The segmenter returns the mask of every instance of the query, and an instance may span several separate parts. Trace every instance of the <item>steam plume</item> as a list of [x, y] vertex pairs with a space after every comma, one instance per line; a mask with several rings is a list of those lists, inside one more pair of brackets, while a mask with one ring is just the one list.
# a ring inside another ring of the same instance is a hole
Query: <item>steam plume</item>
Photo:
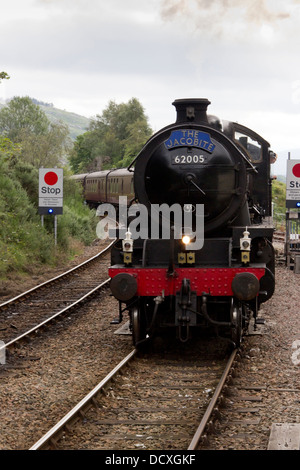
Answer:
[[288, 18], [291, 16], [290, 7], [300, 3], [300, 0], [287, 0], [279, 10], [274, 5], [274, 0], [269, 1], [267, 0], [162, 0], [162, 16], [164, 20], [173, 19], [177, 16], [182, 16], [194, 19], [209, 21], [214, 26], [223, 22], [235, 20], [242, 21], [248, 24], [254, 24], [258, 25], [275, 23]]

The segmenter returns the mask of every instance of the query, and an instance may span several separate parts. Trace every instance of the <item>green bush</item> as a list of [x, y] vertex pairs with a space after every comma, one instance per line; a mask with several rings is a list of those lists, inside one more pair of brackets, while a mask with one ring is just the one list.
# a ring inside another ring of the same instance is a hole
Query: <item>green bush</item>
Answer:
[[275, 224], [277, 228], [284, 228], [285, 224], [286, 204], [286, 184], [282, 182], [274, 180], [272, 183], [272, 191], [273, 211], [273, 215]]
[[8, 273], [15, 272], [25, 272], [29, 273], [33, 272], [33, 267], [37, 265], [46, 263], [53, 264], [55, 259], [55, 252], [52, 239], [46, 231], [41, 228], [39, 224], [27, 221], [20, 226], [17, 222], [17, 218], [13, 217], [9, 224], [7, 223], [8, 233], [4, 239], [0, 235], [0, 276], [5, 277]]

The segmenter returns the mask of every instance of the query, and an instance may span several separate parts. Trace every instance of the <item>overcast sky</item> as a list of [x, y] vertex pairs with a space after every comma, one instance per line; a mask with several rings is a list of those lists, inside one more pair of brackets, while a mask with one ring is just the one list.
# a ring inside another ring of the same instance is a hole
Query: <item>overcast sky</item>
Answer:
[[175, 109], [172, 105], [173, 99], [189, 97], [208, 98], [211, 102], [209, 112], [224, 119], [236, 121], [252, 128], [270, 142], [274, 151], [292, 151], [292, 158], [300, 158], [293, 150], [300, 147], [300, 0], [83, 0], [0, 0], [0, 70], [8, 73], [11, 78], [0, 83], [0, 101], [16, 96], [28, 96], [52, 103], [56, 107], [90, 117], [100, 114], [110, 101], [126, 102], [133, 97], [139, 98], [152, 127], [156, 131], [175, 120]]

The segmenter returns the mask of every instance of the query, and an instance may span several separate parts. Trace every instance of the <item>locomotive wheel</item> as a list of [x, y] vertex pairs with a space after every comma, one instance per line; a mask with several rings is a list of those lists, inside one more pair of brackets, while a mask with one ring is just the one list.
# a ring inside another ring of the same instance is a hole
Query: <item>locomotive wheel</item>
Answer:
[[141, 310], [138, 306], [136, 306], [132, 309], [131, 313], [132, 321], [132, 333], [133, 345], [138, 348], [141, 342], [146, 339], [146, 331], [145, 320], [142, 315]]
[[250, 320], [250, 312], [251, 314], [249, 307], [243, 304], [242, 307], [242, 328], [246, 330], [248, 329]]
[[241, 343], [242, 335], [242, 309], [239, 305], [238, 307], [233, 301], [231, 308], [231, 321], [232, 325], [231, 330], [231, 338], [236, 347], [239, 347]]

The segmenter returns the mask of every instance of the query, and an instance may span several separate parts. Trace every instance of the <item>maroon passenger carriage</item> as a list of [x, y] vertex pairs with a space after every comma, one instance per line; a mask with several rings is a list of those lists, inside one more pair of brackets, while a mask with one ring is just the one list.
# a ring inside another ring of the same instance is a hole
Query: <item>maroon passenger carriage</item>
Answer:
[[113, 169], [111, 170], [106, 170], [82, 174], [74, 175], [71, 177], [83, 186], [84, 199], [89, 206], [97, 208], [101, 203], [109, 203], [118, 206], [119, 202], [119, 196], [126, 196], [129, 204], [133, 201], [134, 197], [133, 177], [133, 173], [125, 169]]

